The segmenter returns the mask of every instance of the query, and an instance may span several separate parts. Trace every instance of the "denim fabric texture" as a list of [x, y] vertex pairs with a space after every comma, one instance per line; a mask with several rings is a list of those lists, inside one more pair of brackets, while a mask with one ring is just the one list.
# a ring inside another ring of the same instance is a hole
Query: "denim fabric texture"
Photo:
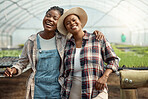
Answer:
[[59, 73], [60, 57], [58, 53], [57, 49], [53, 50], [42, 50], [40, 46], [40, 42], [38, 36], [37, 39], [38, 57], [37, 55], [38, 59], [38, 60], [36, 68], [37, 71], [35, 75], [35, 86], [34, 95], [34, 99], [60, 99], [60, 85], [58, 81]]

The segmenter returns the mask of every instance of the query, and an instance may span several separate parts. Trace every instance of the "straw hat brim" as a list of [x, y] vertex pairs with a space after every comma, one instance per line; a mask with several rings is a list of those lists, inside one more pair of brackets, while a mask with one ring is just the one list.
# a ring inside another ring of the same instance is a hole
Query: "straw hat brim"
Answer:
[[60, 33], [64, 35], [67, 35], [68, 33], [67, 29], [65, 27], [63, 22], [64, 20], [68, 15], [75, 14], [79, 16], [82, 26], [82, 28], [86, 25], [87, 21], [87, 14], [86, 13], [82, 8], [78, 7], [73, 7], [75, 8], [72, 8], [66, 11], [59, 19], [57, 24], [57, 28]]

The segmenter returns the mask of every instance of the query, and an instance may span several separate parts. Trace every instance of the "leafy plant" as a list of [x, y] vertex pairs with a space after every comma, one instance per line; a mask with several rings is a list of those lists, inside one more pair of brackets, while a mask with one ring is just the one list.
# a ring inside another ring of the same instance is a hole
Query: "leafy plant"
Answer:
[[10, 56], [11, 57], [18, 57], [20, 54], [21, 56], [22, 50], [1, 50], [0, 53], [0, 57]]
[[[118, 57], [120, 57], [121, 61], [120, 59], [119, 66], [123, 66], [124, 65], [128, 67], [134, 67], [132, 66], [137, 67], [142, 67], [140, 66], [144, 67], [148, 67], [148, 61], [147, 63], [148, 57], [148, 47], [135, 46], [129, 45], [116, 45], [112, 44], [112, 46], [114, 50]], [[128, 48], [128, 51], [125, 50], [125, 48]]]

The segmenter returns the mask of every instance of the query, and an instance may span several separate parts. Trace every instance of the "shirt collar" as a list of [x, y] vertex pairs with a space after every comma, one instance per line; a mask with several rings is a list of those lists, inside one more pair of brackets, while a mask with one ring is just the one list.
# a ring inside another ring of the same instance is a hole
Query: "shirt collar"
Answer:
[[41, 31], [36, 34], [32, 34], [28, 39], [32, 41], [35, 41], [38, 34], [44, 32], [42, 31]]
[[[33, 35], [32, 34], [29, 38], [29, 40], [34, 41], [35, 40], [37, 35], [43, 32], [44, 31], [39, 31], [37, 34]], [[56, 36], [55, 34], [56, 38], [57, 38], [61, 39], [63, 35], [61, 34], [57, 31], [55, 32]]]
[[[86, 30], [82, 31], [84, 32], [83, 40], [88, 40], [90, 35], [91, 34], [86, 31]], [[70, 41], [74, 42], [75, 41], [73, 35], [70, 40]]]
[[83, 39], [88, 40], [90, 35], [86, 30], [83, 31], [84, 33]]

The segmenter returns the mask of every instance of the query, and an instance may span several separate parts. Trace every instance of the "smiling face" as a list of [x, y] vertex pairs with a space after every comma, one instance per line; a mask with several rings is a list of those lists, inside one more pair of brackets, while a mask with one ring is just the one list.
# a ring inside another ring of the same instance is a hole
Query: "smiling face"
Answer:
[[60, 17], [61, 16], [59, 11], [57, 10], [51, 10], [48, 12], [47, 13], [44, 18], [43, 21], [43, 26], [45, 31], [47, 31], [51, 32], [56, 30], [57, 28], [57, 24], [58, 20]]
[[78, 18], [79, 17], [73, 14], [72, 14], [68, 16], [67, 16], [64, 21], [64, 25], [68, 32], [72, 33], [73, 35], [77, 33], [82, 30], [80, 19]]

